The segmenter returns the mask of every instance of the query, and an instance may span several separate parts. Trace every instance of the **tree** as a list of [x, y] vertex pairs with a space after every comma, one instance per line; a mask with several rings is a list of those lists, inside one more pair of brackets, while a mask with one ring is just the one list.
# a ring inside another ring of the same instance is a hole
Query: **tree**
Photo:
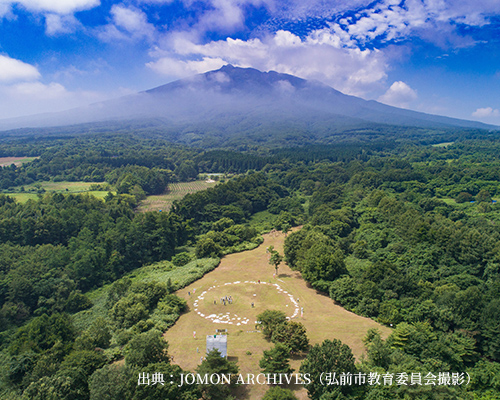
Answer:
[[279, 252], [275, 250], [272, 250], [271, 253], [270, 260], [269, 258], [269, 263], [270, 265], [274, 265], [276, 273], [276, 276], [278, 276], [278, 268], [280, 264], [283, 260], [283, 256], [279, 254]]
[[282, 387], [276, 386], [271, 388], [267, 391], [262, 399], [263, 400], [297, 400], [297, 398], [293, 393], [291, 390], [280, 388]]
[[70, 354], [61, 365], [61, 367], [55, 375], [49, 377], [45, 376], [30, 384], [23, 393], [23, 400], [89, 400], [89, 391], [88, 380], [90, 375], [105, 364], [106, 360], [105, 355], [92, 351], [77, 351]]
[[291, 225], [287, 223], [286, 223], [282, 225], [282, 231], [284, 234], [286, 238], [289, 231], [290, 233], [291, 228]]
[[90, 300], [79, 291], [73, 291], [69, 296], [66, 302], [65, 306], [65, 310], [70, 313], [76, 313], [76, 312], [90, 308], [94, 304]]
[[153, 329], [152, 330], [142, 333], [132, 338], [128, 344], [125, 352], [126, 352], [125, 360], [127, 364], [143, 367], [151, 363], [160, 362], [169, 362], [169, 357], [167, 353], [168, 343], [163, 338], [160, 331]]
[[110, 314], [119, 327], [128, 328], [148, 316], [148, 300], [147, 296], [141, 293], [132, 293], [120, 299], [112, 308]]
[[305, 254], [304, 260], [301, 263], [301, 271], [305, 280], [312, 283], [319, 280], [333, 281], [347, 272], [343, 259], [343, 252], [339, 249], [333, 246], [330, 246], [324, 243], [317, 243], [312, 246]]
[[220, 245], [214, 242], [214, 240], [208, 237], [204, 237], [199, 239], [197, 243], [195, 253], [197, 258], [213, 257], [220, 257], [222, 254], [222, 249]]
[[93, 350], [96, 348], [108, 348], [110, 343], [111, 337], [111, 333], [109, 328], [109, 324], [102, 317], [98, 317], [93, 323], [87, 330], [83, 332], [81, 336], [76, 339], [74, 347], [80, 350]]
[[[163, 400], [167, 399], [184, 400], [198, 400], [200, 397], [200, 385], [196, 384], [184, 384], [179, 387], [181, 380], [181, 374], [186, 375], [187, 372], [183, 371], [178, 365], [173, 365], [163, 362], [151, 364], [136, 371], [136, 375], [134, 381], [136, 388], [133, 400]], [[137, 386], [139, 375], [149, 377], [149, 384], [141, 384]], [[163, 380], [164, 384], [160, 384]], [[122, 398], [125, 400], [129, 398]]]
[[89, 379], [89, 400], [117, 400], [132, 399], [137, 383], [137, 376], [129, 366], [123, 365], [107, 365], [102, 368], [95, 371]]
[[257, 329], [261, 329], [266, 337], [271, 338], [275, 329], [281, 324], [286, 323], [286, 315], [282, 311], [274, 310], [266, 310], [257, 316], [258, 323], [256, 326]]
[[272, 342], [277, 343], [281, 343], [288, 347], [290, 352], [297, 352], [304, 351], [308, 350], [309, 346], [309, 341], [306, 334], [306, 330], [303, 324], [299, 322], [291, 321], [286, 321], [275, 328], [271, 338]]
[[486, 190], [483, 189], [477, 194], [475, 199], [476, 199], [477, 202], [491, 202], [491, 197], [490, 193]]
[[[311, 349], [306, 358], [301, 364], [300, 369], [300, 374], [309, 374], [311, 382], [305, 386], [311, 399], [319, 399], [322, 395], [332, 391], [339, 386], [335, 385], [323, 385], [320, 380], [321, 374], [326, 371], [338, 374], [345, 372], [356, 373], [356, 368], [354, 362], [354, 357], [350, 348], [339, 340], [335, 339], [332, 341], [326, 340], [320, 345], [316, 345]], [[350, 390], [350, 386], [342, 386], [341, 391], [346, 393]]]
[[263, 352], [263, 356], [259, 363], [260, 369], [261, 367], [263, 373], [268, 374], [278, 373], [289, 374], [293, 372], [293, 370], [290, 366], [289, 360], [290, 358], [289, 354], [290, 352], [289, 348], [285, 345], [280, 343], [276, 343], [274, 347], [271, 349]]
[[196, 372], [202, 376], [206, 374], [210, 377], [210, 375], [215, 374], [222, 375], [220, 374], [229, 375], [229, 373], [232, 377], [230, 385], [224, 384], [212, 384], [210, 383], [197, 385], [201, 390], [203, 399], [210, 400], [226, 400], [230, 393], [230, 389], [234, 387], [236, 383], [236, 375], [238, 372], [238, 368], [236, 364], [228, 361], [226, 358], [222, 357], [220, 352], [216, 349], [209, 352], [201, 364], [196, 368]]

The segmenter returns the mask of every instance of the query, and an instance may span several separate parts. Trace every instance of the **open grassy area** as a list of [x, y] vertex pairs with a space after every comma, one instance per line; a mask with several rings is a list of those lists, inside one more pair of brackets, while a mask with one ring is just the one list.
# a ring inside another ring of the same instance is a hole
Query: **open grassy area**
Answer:
[[164, 211], [168, 211], [172, 205], [173, 201], [182, 199], [187, 193], [194, 193], [215, 186], [216, 182], [214, 181], [210, 182], [200, 180], [196, 181], [190, 182], [173, 183], [169, 184], [166, 194], [147, 196], [147, 198], [141, 202], [138, 208], [138, 212], [157, 211], [161, 210]]
[[4, 193], [7, 195], [15, 199], [20, 203], [24, 203], [28, 201], [29, 200], [36, 200], [39, 198], [38, 194], [34, 193]]
[[37, 189], [38, 185], [45, 190], [50, 192], [71, 193], [77, 193], [86, 192], [90, 190], [91, 186], [96, 185], [106, 186], [108, 184], [105, 182], [86, 182], [80, 181], [72, 182], [66, 181], [56, 182], [48, 181], [46, 182], [40, 182], [37, 184], [25, 186], [25, 190], [28, 191], [32, 189]]
[[[290, 300], [290, 294], [304, 310], [303, 318], [299, 314], [294, 318], [305, 325], [311, 344], [321, 343], [326, 339], [336, 338], [349, 345], [357, 359], [365, 352], [362, 340], [369, 328], [378, 328], [385, 338], [391, 330], [368, 318], [361, 317], [348, 311], [337, 305], [328, 297], [319, 293], [308, 285], [297, 272], [293, 271], [284, 264], [279, 268], [279, 277], [273, 278], [274, 268], [268, 264], [266, 249], [271, 244], [279, 251], [283, 251], [284, 234], [264, 234], [264, 243], [254, 250], [229, 255], [223, 258], [220, 265], [201, 279], [178, 291], [177, 294], [187, 300], [189, 309], [164, 335], [169, 344], [169, 354], [174, 355], [174, 362], [186, 369], [193, 370], [200, 364], [200, 357], [206, 352], [206, 335], [214, 334], [216, 329], [228, 329], [228, 351], [229, 359], [237, 362], [241, 373], [260, 373], [258, 364], [264, 351], [273, 347], [255, 328], [255, 316], [266, 309], [280, 309], [290, 316], [294, 314], [294, 305]], [[260, 399], [268, 388], [266, 385], [250, 385], [238, 393], [238, 398]], [[290, 386], [301, 400], [307, 398], [307, 392], [301, 387]], [[234, 303], [225, 306], [220, 304], [221, 296], [232, 296]], [[226, 315], [229, 313], [228, 322], [214, 322], [221, 318], [210, 318], [211, 314]], [[290, 362], [297, 371], [303, 358], [297, 357]], [[277, 290], [274, 284], [278, 284], [282, 291]], [[243, 319], [248, 320], [246, 324], [241, 323]], [[192, 337], [196, 330], [196, 340]], [[251, 303], [253, 299], [254, 305], [253, 309]]]
[[[79, 181], [73, 182], [65, 181], [57, 182], [48, 181], [44, 182], [38, 182], [31, 185], [23, 185], [24, 191], [21, 191], [21, 187], [14, 188], [14, 191], [10, 192], [3, 192], [7, 195], [14, 198], [19, 202], [23, 203], [31, 199], [36, 201], [38, 198], [38, 192], [42, 188], [45, 192], [52, 193], [75, 194], [88, 194], [102, 199], [106, 196], [109, 190], [91, 190], [93, 186], [99, 186], [104, 189], [104, 188], [109, 189], [109, 185], [105, 182], [85, 182]], [[111, 191], [114, 195], [117, 192]]]
[[19, 166], [25, 163], [30, 162], [34, 160], [39, 157], [0, 157], [0, 167], [9, 166], [9, 165], [14, 164], [17, 166]]
[[453, 142], [442, 142], [444, 143], [433, 144], [432, 147], [447, 147], [455, 143]]

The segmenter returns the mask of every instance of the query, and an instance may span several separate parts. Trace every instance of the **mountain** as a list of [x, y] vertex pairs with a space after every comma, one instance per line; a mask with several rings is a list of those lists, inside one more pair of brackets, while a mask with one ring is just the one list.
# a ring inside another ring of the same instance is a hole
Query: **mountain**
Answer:
[[[224, 145], [234, 145], [242, 141], [255, 144], [296, 145], [312, 142], [330, 142], [338, 139], [361, 134], [381, 137], [389, 132], [393, 135], [411, 135], [428, 130], [473, 129], [498, 129], [496, 127], [476, 122], [433, 115], [402, 109], [344, 94], [324, 84], [273, 71], [263, 72], [250, 68], [239, 68], [227, 65], [220, 69], [173, 82], [159, 87], [132, 95], [71, 110], [0, 121], [0, 129], [55, 127], [71, 125], [70, 131], [75, 132], [131, 130], [154, 133], [176, 142], [207, 147], [220, 147]], [[61, 128], [50, 128], [39, 132], [60, 132]]]

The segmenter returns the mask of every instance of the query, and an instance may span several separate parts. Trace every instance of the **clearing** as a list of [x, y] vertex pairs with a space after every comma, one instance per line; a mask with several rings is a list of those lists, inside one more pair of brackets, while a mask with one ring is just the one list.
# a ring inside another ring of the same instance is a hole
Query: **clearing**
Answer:
[[14, 165], [19, 166], [25, 163], [30, 162], [34, 160], [39, 157], [0, 157], [0, 167], [10, 166], [12, 164], [16, 164]]
[[197, 180], [199, 181], [188, 182], [172, 183], [168, 185], [167, 193], [160, 195], [154, 195], [148, 196], [145, 200], [141, 201], [138, 210], [139, 212], [156, 211], [161, 210], [165, 212], [169, 210], [175, 200], [181, 200], [186, 194], [193, 193], [204, 190], [214, 186], [217, 182], [212, 180], [208, 181]]
[[[384, 337], [389, 335], [390, 329], [371, 320], [347, 311], [333, 302], [328, 296], [320, 294], [306, 283], [298, 272], [292, 270], [284, 264], [279, 267], [279, 277], [273, 278], [274, 267], [269, 265], [266, 248], [271, 245], [282, 254], [284, 235], [280, 233], [264, 234], [264, 242], [256, 249], [226, 256], [222, 260], [219, 266], [199, 280], [179, 291], [175, 294], [187, 300], [189, 309], [179, 319], [164, 335], [169, 344], [169, 353], [182, 368], [192, 371], [200, 364], [200, 357], [204, 355], [206, 350], [206, 335], [215, 334], [215, 329], [228, 329], [228, 355], [230, 361], [237, 361], [241, 374], [251, 373], [257, 374], [261, 371], [258, 365], [264, 350], [270, 349], [272, 345], [255, 327], [256, 315], [267, 309], [282, 309], [287, 315], [304, 324], [311, 344], [321, 343], [326, 339], [338, 339], [350, 346], [357, 360], [364, 353], [364, 346], [362, 340], [369, 328], [378, 328]], [[243, 399], [260, 399], [268, 388], [268, 385], [242, 385], [237, 397]], [[288, 387], [301, 399], [306, 399], [308, 394], [302, 386], [292, 385]], [[303, 358], [297, 356], [291, 360], [292, 367], [297, 371]], [[231, 296], [233, 300], [232, 304], [221, 305], [221, 297]], [[298, 311], [301, 307], [304, 311], [302, 318]], [[196, 339], [192, 336], [196, 331]]]
[[[51, 193], [78, 194], [88, 194], [100, 198], [104, 198], [110, 190], [113, 194], [117, 193], [105, 182], [88, 182], [78, 181], [74, 182], [66, 181], [57, 182], [49, 181], [44, 182], [39, 182], [29, 185], [24, 185], [24, 191], [21, 191], [21, 187], [14, 188], [15, 192], [5, 192], [5, 194], [16, 199], [18, 202], [23, 203], [31, 199], [36, 201], [38, 198], [38, 193], [42, 188], [43, 190], [42, 196], [44, 192]], [[91, 190], [94, 188], [99, 190]]]

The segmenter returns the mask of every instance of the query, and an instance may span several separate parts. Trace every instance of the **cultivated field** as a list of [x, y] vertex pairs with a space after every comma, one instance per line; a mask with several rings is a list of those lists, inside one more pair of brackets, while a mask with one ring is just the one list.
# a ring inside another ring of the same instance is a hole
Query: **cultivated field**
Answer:
[[138, 208], [138, 212], [157, 211], [161, 210], [164, 211], [168, 211], [172, 205], [173, 201], [182, 199], [186, 194], [201, 191], [214, 186], [216, 182], [196, 181], [192, 182], [170, 183], [168, 187], [166, 194], [147, 196], [147, 198], [141, 202]]
[[[369, 328], [378, 328], [386, 337], [391, 329], [378, 324], [372, 320], [355, 315], [336, 305], [329, 297], [319, 294], [302, 279], [299, 273], [291, 270], [284, 264], [279, 268], [279, 277], [273, 278], [274, 268], [268, 264], [268, 256], [265, 249], [271, 244], [282, 253], [284, 237], [281, 233], [264, 235], [265, 241], [261, 246], [253, 250], [225, 256], [217, 268], [189, 286], [176, 293], [188, 301], [189, 311], [182, 315], [175, 325], [166, 332], [164, 336], [169, 343], [169, 354], [174, 355], [174, 363], [192, 371], [200, 364], [200, 357], [206, 352], [206, 335], [214, 334], [216, 329], [228, 329], [228, 351], [229, 359], [237, 362], [242, 374], [252, 373], [256, 374], [260, 372], [258, 364], [264, 351], [273, 347], [255, 328], [256, 315], [267, 309], [281, 309], [289, 316], [293, 316], [297, 307], [295, 303], [304, 309], [303, 317], [296, 313], [294, 319], [304, 324], [309, 338], [312, 344], [320, 343], [326, 339], [336, 338], [349, 345], [357, 359], [365, 352], [362, 340]], [[264, 385], [251, 385], [247, 387], [242, 386], [237, 398], [260, 399], [268, 388]], [[304, 388], [297, 386], [289, 386], [299, 398], [307, 399], [307, 394]], [[220, 297], [231, 296], [234, 302], [226, 305], [220, 304]], [[297, 371], [303, 358], [297, 357], [292, 360], [292, 367]], [[195, 331], [197, 338], [192, 338]]]
[[[34, 200], [38, 199], [38, 190], [41, 189], [48, 193], [80, 194], [88, 194], [100, 198], [104, 198], [108, 192], [107, 190], [90, 190], [92, 185], [99, 185], [103, 187], [109, 185], [105, 182], [84, 182], [80, 181], [74, 182], [65, 181], [57, 182], [48, 181], [44, 182], [38, 182], [32, 185], [24, 185], [24, 192], [20, 192], [20, 188], [15, 188], [16, 191], [11, 193], [4, 193], [7, 195], [14, 198], [19, 202], [23, 203], [30, 199]], [[116, 193], [113, 190], [112, 193]]]
[[14, 163], [17, 167], [18, 166], [22, 165], [23, 163], [30, 162], [34, 160], [39, 157], [0, 157], [0, 167], [8, 166]]

